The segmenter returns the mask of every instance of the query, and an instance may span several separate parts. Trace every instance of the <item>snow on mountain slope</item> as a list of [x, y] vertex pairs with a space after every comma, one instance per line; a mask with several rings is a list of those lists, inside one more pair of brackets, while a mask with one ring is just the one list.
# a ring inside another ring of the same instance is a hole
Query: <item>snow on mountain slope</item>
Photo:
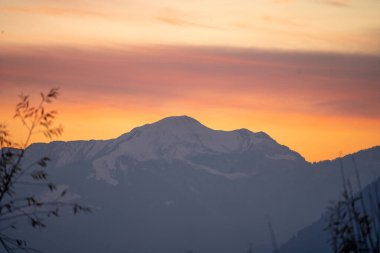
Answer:
[[202, 169], [212, 174], [222, 176], [231, 179], [236, 179], [249, 176], [241, 172], [237, 171], [226, 173], [213, 168], [200, 164], [194, 164], [194, 157], [201, 155], [221, 155], [239, 153], [259, 153], [264, 155], [261, 157], [276, 160], [294, 160], [305, 161], [300, 155], [277, 143], [266, 134], [262, 132], [256, 133], [251, 132], [245, 129], [230, 131], [211, 130], [194, 119], [186, 116], [179, 116], [166, 118], [155, 123], [138, 127], [114, 140], [110, 145], [112, 151], [103, 153], [105, 154], [93, 161], [93, 165], [96, 178], [105, 180], [112, 184], [117, 184], [117, 180], [112, 177], [112, 170], [119, 169], [126, 170], [128, 165], [118, 162], [121, 157], [129, 157], [140, 162], [145, 161], [162, 159], [167, 161], [174, 160], [181, 160], [194, 165], [195, 169]]
[[[246, 129], [227, 131], [213, 130], [203, 125], [196, 120], [187, 116], [176, 116], [166, 118], [154, 123], [141, 126], [115, 139], [100, 141], [95, 140], [89, 141], [57, 142], [53, 142], [47, 145], [41, 144], [34, 144], [29, 148], [35, 153], [40, 153], [54, 159], [56, 167], [61, 167], [74, 162], [84, 160], [91, 161], [93, 169], [92, 176], [99, 180], [103, 180], [114, 185], [119, 182], [112, 176], [116, 170], [128, 170], [129, 164], [122, 161], [126, 158], [141, 162], [160, 160], [170, 161], [178, 160], [191, 165], [194, 169], [201, 170], [230, 179], [237, 179], [256, 174], [254, 167], [270, 167], [265, 164], [287, 162], [306, 163], [303, 157], [286, 147], [279, 144], [268, 135], [263, 132], [254, 133]], [[243, 160], [251, 160], [252, 171], [248, 173], [237, 168], [226, 171], [221, 171], [217, 168], [212, 168], [205, 162], [218, 156], [227, 157], [231, 155], [241, 155]]]
[[122, 143], [118, 146], [122, 151], [132, 155], [139, 160], [146, 160], [162, 158], [169, 159], [181, 159], [195, 152], [202, 153], [227, 153], [247, 150], [251, 145], [259, 145], [262, 143], [272, 143], [273, 141], [269, 136], [257, 135], [247, 130], [225, 131], [218, 131], [207, 128], [197, 121], [187, 116], [182, 116], [178, 117], [169, 117], [155, 123], [136, 128], [129, 133], [118, 138]]

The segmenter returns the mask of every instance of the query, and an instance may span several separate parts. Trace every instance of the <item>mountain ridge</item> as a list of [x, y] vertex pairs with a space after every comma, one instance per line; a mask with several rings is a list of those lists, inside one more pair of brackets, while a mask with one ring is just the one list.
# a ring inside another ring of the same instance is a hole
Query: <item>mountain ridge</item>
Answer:
[[[273, 164], [282, 162], [288, 164], [288, 167], [298, 164], [306, 165], [307, 163], [301, 155], [285, 146], [279, 144], [264, 132], [255, 133], [246, 129], [239, 129], [230, 131], [214, 130], [205, 126], [198, 121], [187, 116], [174, 116], [165, 118], [156, 122], [138, 127], [114, 139], [99, 141], [52, 142], [47, 152], [51, 153], [57, 146], [67, 146], [67, 151], [56, 157], [57, 165], [61, 166], [84, 157], [88, 159], [94, 159], [93, 164], [97, 177], [116, 185], [116, 181], [111, 175], [118, 161], [127, 157], [140, 161], [169, 160], [181, 160], [198, 168], [217, 175], [232, 179], [236, 179], [254, 174], [260, 169], [273, 167]], [[251, 160], [251, 169], [242, 171], [237, 168], [227, 168], [222, 171], [211, 169], [207, 162], [199, 163], [200, 159], [210, 159], [217, 156], [229, 156], [233, 154], [239, 155], [246, 160]], [[34, 149], [39, 144], [31, 145], [30, 149]]]
[[[273, 142], [278, 143], [275, 139], [273, 139], [270, 135], [263, 131], [254, 132], [246, 128], [243, 128], [231, 130], [218, 130], [210, 128], [204, 125], [197, 120], [193, 118], [186, 115], [182, 115], [180, 116], [171, 116], [163, 118], [157, 121], [132, 128], [129, 132], [124, 133], [114, 138], [107, 139], [101, 140], [96, 139], [84, 140], [76, 140], [64, 141], [58, 140], [46, 143], [39, 142], [33, 143], [27, 147], [44, 144], [68, 144], [72, 143], [93, 142], [104, 143], [113, 141], [118, 142], [122, 142], [128, 139], [133, 135], [137, 134], [141, 131], [150, 128], [158, 126], [169, 125], [169, 131], [171, 126], [186, 126], [185, 122], [196, 126], [204, 129], [207, 131], [212, 131], [229, 134], [234, 133], [238, 133], [242, 136], [246, 136], [253, 135], [257, 138], [262, 139], [272, 140]], [[283, 144], [278, 144], [285, 147], [301, 156], [306, 162], [311, 163], [318, 163], [328, 161], [332, 161], [339, 158], [339, 157], [312, 162], [307, 161], [300, 153], [291, 149]], [[345, 155], [342, 157], [355, 154], [363, 150], [367, 150], [373, 148], [379, 147], [379, 145], [374, 146], [352, 152]], [[173, 124], [168, 124], [166, 123], [175, 123]]]
[[[264, 136], [256, 136], [247, 130], [220, 131], [209, 129], [186, 118], [180, 118], [176, 127], [190, 126], [188, 130], [175, 131], [164, 125], [171, 122], [172, 118], [163, 122], [157, 133], [155, 123], [143, 126], [116, 139], [100, 141], [55, 142], [30, 146], [26, 152], [27, 162], [43, 156], [51, 157], [50, 170], [51, 176], [69, 187], [71, 191], [85, 199], [88, 204], [101, 207], [94, 215], [71, 222], [66, 220], [51, 232], [51, 240], [55, 234], [70, 241], [70, 245], [63, 244], [60, 252], [153, 252], [160, 253], [185, 251], [191, 249], [198, 252], [237, 252], [249, 243], [270, 245], [269, 235], [265, 234], [267, 227], [264, 217], [270, 217], [280, 244], [288, 240], [296, 232], [317, 219], [330, 201], [339, 197], [341, 188], [340, 159], [311, 164], [288, 148]], [[380, 146], [342, 157], [347, 179], [355, 176], [351, 160], [354, 156], [361, 171], [363, 187], [380, 175]], [[75, 226], [74, 232], [80, 235], [61, 235], [58, 230]], [[56, 245], [46, 246], [46, 252], [53, 252]], [[90, 242], [101, 242], [108, 239], [107, 244], [97, 243], [94, 247]], [[265, 253], [264, 249], [254, 248], [260, 253]], [[90, 245], [81, 243], [81, 239], [86, 240]], [[88, 227], [94, 228], [87, 232]], [[113, 239], [118, 238], [119, 244]], [[226, 142], [227, 146], [220, 145]]]
[[[231, 140], [231, 135], [236, 135], [242, 138], [250, 138], [254, 141], [266, 140], [278, 144], [277, 142], [266, 133], [262, 131], [256, 132], [251, 131], [245, 128], [243, 128], [232, 130], [215, 130], [208, 127], [202, 124], [198, 121], [188, 116], [182, 115], [184, 116], [173, 116], [167, 117], [155, 122], [142, 125], [134, 128], [130, 131], [123, 134], [115, 138], [108, 139], [104, 140], [97, 140], [93, 139], [89, 140], [60, 141], [53, 141], [46, 144], [67, 143], [96, 142], [102, 143], [103, 142], [115, 142], [119, 143], [132, 138], [144, 132], [150, 131], [156, 134], [173, 134], [177, 137], [183, 137], [187, 134], [194, 134], [190, 137], [204, 137], [205, 134], [216, 133], [214, 134], [219, 135], [215, 137], [223, 137], [220, 135], [229, 135]], [[29, 146], [44, 144], [42, 143], [34, 143]], [[202, 136], [196, 136], [196, 134], [204, 135]], [[280, 145], [287, 148], [290, 150], [287, 146]]]

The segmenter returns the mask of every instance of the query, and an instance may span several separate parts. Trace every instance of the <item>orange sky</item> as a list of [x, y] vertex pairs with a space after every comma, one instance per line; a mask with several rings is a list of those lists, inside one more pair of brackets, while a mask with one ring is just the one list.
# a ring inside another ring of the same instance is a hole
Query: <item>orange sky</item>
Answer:
[[[136, 126], [174, 115], [187, 115], [195, 118], [211, 128], [229, 130], [240, 128], [266, 132], [279, 142], [299, 152], [309, 161], [328, 159], [380, 144], [380, 21], [378, 17], [380, 2], [372, 0], [283, 0], [241, 1], [213, 0], [200, 1], [148, 0], [77, 1], [21, 0], [16, 2], [5, 0], [0, 3], [0, 119], [12, 128], [14, 139], [22, 139], [22, 130], [12, 118], [18, 94], [23, 91], [37, 98], [40, 91], [47, 91], [53, 87], [60, 87], [61, 95], [54, 107], [60, 114], [58, 120], [66, 128], [62, 140], [114, 138]], [[42, 141], [42, 137], [36, 137], [34, 141]]]

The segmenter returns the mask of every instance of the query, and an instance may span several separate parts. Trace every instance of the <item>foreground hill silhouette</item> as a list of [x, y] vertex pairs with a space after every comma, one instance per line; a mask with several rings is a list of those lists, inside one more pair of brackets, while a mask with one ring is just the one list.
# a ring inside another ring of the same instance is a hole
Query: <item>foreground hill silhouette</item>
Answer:
[[[329, 253], [333, 253], [333, 249], [331, 245], [332, 241], [331, 239], [332, 231], [327, 229], [327, 225], [329, 224], [329, 215], [331, 214], [331, 210], [323, 213], [322, 217], [309, 226], [306, 227], [298, 232], [296, 236], [295, 236], [283, 245], [280, 250], [281, 253], [300, 253], [304, 252], [313, 253], [318, 253], [322, 252]], [[370, 219], [370, 226], [375, 239], [377, 235], [378, 218], [378, 199], [375, 197], [380, 186], [380, 180], [379, 178], [365, 187], [361, 192], [356, 194], [355, 199], [362, 197], [366, 209], [363, 213], [362, 205], [359, 206], [359, 202], [356, 203], [356, 209], [362, 214], [368, 215]], [[343, 225], [347, 225], [345, 222]], [[340, 198], [342, 201], [343, 197]]]
[[[63, 214], [62, 219], [49, 221], [49, 229], [38, 233], [24, 232], [36, 247], [46, 252], [153, 252], [157, 253], [194, 251], [211, 253], [244, 252], [251, 241], [254, 252], [265, 252], [270, 250], [270, 237], [267, 226], [267, 217], [271, 220], [279, 243], [285, 242], [301, 229], [319, 218], [330, 201], [336, 199], [342, 190], [338, 160], [310, 164], [299, 154], [280, 144], [263, 132], [254, 133], [245, 129], [230, 131], [217, 131], [206, 127], [194, 119], [186, 116], [166, 118], [155, 123], [138, 127], [116, 139], [101, 141], [54, 142], [46, 144], [33, 144], [27, 150], [27, 159], [31, 160], [45, 154], [53, 160], [50, 170], [51, 177], [63, 187], [70, 188], [70, 198], [80, 198], [94, 208], [94, 215], [67, 217]], [[380, 175], [380, 147], [376, 147], [343, 157], [347, 177], [352, 177], [354, 172], [349, 158], [354, 155], [360, 168], [363, 185], [368, 184]]]

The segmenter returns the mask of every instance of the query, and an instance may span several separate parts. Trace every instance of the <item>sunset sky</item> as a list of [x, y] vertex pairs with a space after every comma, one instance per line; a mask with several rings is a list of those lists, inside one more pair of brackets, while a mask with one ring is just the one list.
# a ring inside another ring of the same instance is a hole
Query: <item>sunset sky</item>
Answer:
[[[134, 127], [174, 115], [188, 115], [215, 129], [230, 130], [240, 128], [266, 132], [279, 142], [300, 153], [309, 161], [329, 159], [380, 144], [380, 1], [376, 0], [146, 0], [32, 0], [1, 0], [0, 5], [0, 121], [8, 124], [16, 141], [24, 136], [20, 124], [12, 119], [19, 93], [24, 92], [38, 100], [40, 90], [46, 92], [51, 88], [60, 87], [59, 101], [50, 107], [59, 111], [58, 121], [64, 126], [65, 131], [60, 140], [97, 139], [111, 139], [129, 131]], [[38, 135], [33, 141], [48, 141]]]

